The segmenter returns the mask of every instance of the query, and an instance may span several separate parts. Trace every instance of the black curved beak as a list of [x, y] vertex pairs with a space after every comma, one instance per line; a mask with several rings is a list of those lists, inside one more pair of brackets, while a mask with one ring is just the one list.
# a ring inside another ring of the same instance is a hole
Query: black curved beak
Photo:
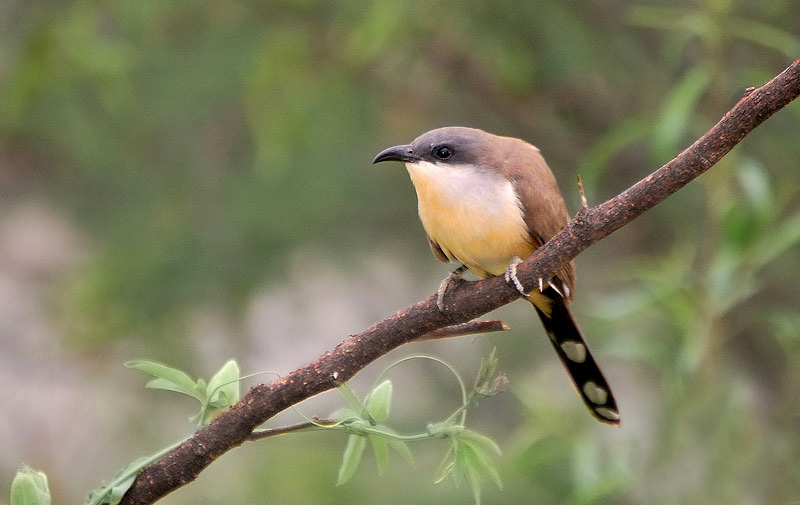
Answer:
[[385, 161], [416, 162], [420, 159], [414, 155], [412, 147], [409, 145], [401, 145], [388, 148], [378, 154], [373, 160], [373, 164]]

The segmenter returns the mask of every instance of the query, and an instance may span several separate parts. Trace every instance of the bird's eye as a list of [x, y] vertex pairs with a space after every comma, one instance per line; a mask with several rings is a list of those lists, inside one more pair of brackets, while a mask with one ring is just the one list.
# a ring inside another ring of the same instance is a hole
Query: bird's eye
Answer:
[[453, 150], [446, 146], [441, 146], [439, 147], [435, 147], [432, 154], [437, 158], [441, 160], [445, 160], [449, 158], [453, 155]]

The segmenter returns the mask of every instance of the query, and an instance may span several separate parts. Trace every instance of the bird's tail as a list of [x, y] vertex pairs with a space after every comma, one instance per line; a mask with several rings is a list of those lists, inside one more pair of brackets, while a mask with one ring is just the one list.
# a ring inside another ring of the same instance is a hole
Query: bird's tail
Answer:
[[557, 293], [547, 296], [552, 289], [548, 287], [543, 294], [548, 298], [549, 314], [544, 311], [530, 299], [538, 314], [546, 331], [576, 390], [593, 416], [601, 422], [618, 426], [620, 422], [620, 415], [612, 392], [599, 367], [590, 352], [565, 302]]

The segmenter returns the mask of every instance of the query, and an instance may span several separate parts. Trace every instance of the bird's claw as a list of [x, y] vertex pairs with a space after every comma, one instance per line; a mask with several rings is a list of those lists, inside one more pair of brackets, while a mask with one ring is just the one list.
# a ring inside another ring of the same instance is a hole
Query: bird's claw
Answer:
[[[523, 287], [517, 276], [517, 267], [522, 261], [520, 258], [515, 256], [511, 259], [507, 268], [504, 274], [504, 278], [507, 283], [511, 285], [523, 296], [527, 298], [531, 295]], [[542, 285], [540, 278], [540, 289]]]
[[550, 288], [551, 288], [563, 298], [565, 298], [565, 295], [561, 292], [557, 286], [550, 281], [549, 280], [548, 284]]
[[463, 265], [452, 272], [445, 278], [441, 282], [437, 292], [437, 297], [436, 304], [440, 313], [445, 314], [446, 310], [444, 299], [445, 293], [451, 282], [458, 280], [462, 280], [463, 274], [468, 268], [464, 265]]

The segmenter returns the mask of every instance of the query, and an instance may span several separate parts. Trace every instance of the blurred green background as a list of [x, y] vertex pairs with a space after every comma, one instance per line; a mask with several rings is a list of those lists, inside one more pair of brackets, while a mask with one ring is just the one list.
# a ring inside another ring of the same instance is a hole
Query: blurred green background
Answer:
[[[190, 432], [191, 403], [142, 388], [146, 378], [121, 367], [130, 358], [165, 361], [206, 377], [233, 356], [246, 373], [269, 370], [287, 374], [353, 333], [431, 293], [449, 270], [430, 255], [416, 212], [414, 191], [402, 166], [370, 166], [374, 153], [442, 125], [467, 125], [526, 139], [540, 148], [556, 174], [572, 212], [578, 208], [575, 175], [581, 174], [591, 204], [614, 195], [677, 154], [732, 106], [748, 86], [759, 86], [800, 56], [800, 3], [796, 1], [691, 0], [679, 1], [318, 1], [226, 2], [141, 0], [136, 2], [6, 0], [0, 4], [0, 383], [4, 384], [0, 402], [0, 504], [18, 464], [26, 462], [47, 472], [56, 502], [72, 503], [137, 456], [148, 454]], [[574, 311], [614, 387], [624, 420], [619, 430], [594, 422], [574, 394], [532, 312], [520, 303], [498, 311], [513, 332], [402, 348], [356, 377], [353, 387], [361, 393], [387, 363], [413, 352], [435, 353], [471, 377], [481, 356], [496, 345], [511, 389], [480, 404], [469, 425], [495, 438], [505, 452], [498, 462], [505, 489], [486, 488], [484, 503], [645, 504], [774, 504], [800, 501], [800, 196], [800, 105], [794, 103], [762, 125], [706, 175], [635, 222], [577, 258], [579, 285]], [[397, 458], [379, 480], [369, 455], [353, 482], [334, 488], [345, 436], [317, 432], [255, 443], [233, 451], [162, 503], [469, 504], [470, 490], [431, 481], [446, 444], [418, 444], [414, 470]], [[434, 365], [411, 364], [394, 373], [396, 396], [391, 422], [400, 431], [419, 430], [459, 404], [453, 380]], [[335, 393], [299, 408], [306, 415], [325, 415], [342, 403]], [[275, 422], [297, 422], [300, 416], [289, 411]]]

